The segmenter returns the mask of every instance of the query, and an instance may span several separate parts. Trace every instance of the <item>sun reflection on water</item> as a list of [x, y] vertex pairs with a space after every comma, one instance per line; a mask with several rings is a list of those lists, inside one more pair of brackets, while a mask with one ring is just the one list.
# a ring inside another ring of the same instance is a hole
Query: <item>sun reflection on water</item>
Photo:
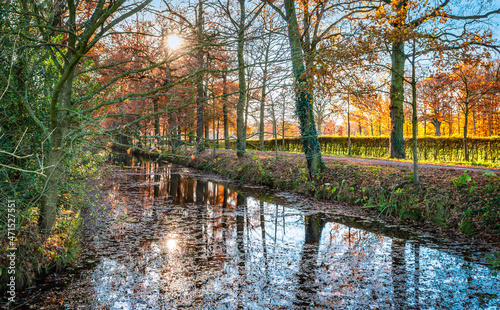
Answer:
[[168, 239], [166, 242], [166, 248], [171, 251], [175, 250], [177, 246], [177, 240], [175, 239]]

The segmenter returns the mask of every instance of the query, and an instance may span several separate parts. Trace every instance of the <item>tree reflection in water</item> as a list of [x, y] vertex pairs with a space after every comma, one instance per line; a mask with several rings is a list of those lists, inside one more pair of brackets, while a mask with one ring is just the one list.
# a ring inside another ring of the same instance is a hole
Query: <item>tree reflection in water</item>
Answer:
[[144, 305], [158, 309], [183, 308], [245, 308], [249, 309], [286, 308], [402, 309], [407, 308], [447, 308], [462, 309], [495, 306], [495, 300], [487, 297], [500, 292], [499, 281], [491, 276], [488, 269], [446, 247], [423, 243], [396, 229], [386, 229], [376, 223], [342, 216], [329, 216], [311, 211], [308, 207], [283, 199], [269, 200], [269, 195], [263, 195], [254, 189], [243, 189], [202, 179], [184, 168], [171, 165], [162, 166], [147, 161], [134, 168], [126, 168], [108, 183], [111, 220], [100, 233], [103, 237], [93, 243], [100, 261], [92, 275], [95, 298], [91, 302], [90, 308], [139, 309]]
[[305, 216], [305, 240], [302, 249], [302, 255], [299, 270], [297, 274], [298, 289], [296, 302], [295, 303], [296, 306], [305, 306], [314, 305], [314, 301], [317, 297], [318, 282], [316, 284], [317, 259], [322, 232], [325, 225], [325, 220], [309, 216]]

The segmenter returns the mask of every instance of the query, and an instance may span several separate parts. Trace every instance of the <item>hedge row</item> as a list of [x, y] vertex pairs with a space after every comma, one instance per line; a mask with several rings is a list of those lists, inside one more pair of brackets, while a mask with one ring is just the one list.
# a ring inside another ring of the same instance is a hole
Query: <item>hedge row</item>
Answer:
[[[463, 139], [456, 137], [427, 137], [418, 139], [418, 145], [419, 159], [429, 161], [452, 162], [460, 162], [465, 161], [463, 146]], [[389, 137], [351, 137], [351, 153], [354, 156], [373, 157], [385, 157], [389, 156]], [[500, 162], [500, 138], [468, 138], [469, 154], [470, 161], [492, 162], [496, 163]], [[323, 154], [348, 155], [348, 141], [347, 137], [333, 137], [321, 136], [319, 140]], [[283, 139], [278, 139], [278, 150], [290, 152], [302, 152], [301, 138], [285, 138], [283, 147]], [[405, 138], [406, 155], [408, 159], [412, 159], [412, 153], [411, 149], [412, 143], [412, 138]], [[258, 140], [247, 140], [247, 150], [259, 150], [259, 144]], [[265, 140], [265, 151], [275, 151], [275, 143], [274, 139]], [[235, 141], [230, 141], [231, 149], [236, 147]]]

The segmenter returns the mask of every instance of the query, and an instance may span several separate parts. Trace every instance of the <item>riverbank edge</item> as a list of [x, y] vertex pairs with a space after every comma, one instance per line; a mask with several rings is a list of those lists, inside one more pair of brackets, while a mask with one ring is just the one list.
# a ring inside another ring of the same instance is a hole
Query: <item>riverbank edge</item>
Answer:
[[228, 178], [256, 185], [263, 185], [282, 190], [287, 190], [329, 201], [343, 202], [401, 225], [408, 223], [420, 225], [428, 225], [444, 232], [449, 236], [458, 236], [482, 243], [500, 244], [500, 179], [497, 175], [476, 171], [467, 172], [434, 168], [420, 168], [421, 186], [412, 186], [412, 172], [410, 167], [349, 163], [338, 161], [327, 161], [327, 169], [310, 181], [304, 157], [275, 157], [265, 153], [248, 153], [239, 160], [233, 152], [217, 150], [215, 158], [212, 150], [207, 150], [201, 154], [197, 154], [193, 151], [187, 150], [175, 154], [135, 151], [137, 155], [150, 156], [197, 169], [212, 172]]

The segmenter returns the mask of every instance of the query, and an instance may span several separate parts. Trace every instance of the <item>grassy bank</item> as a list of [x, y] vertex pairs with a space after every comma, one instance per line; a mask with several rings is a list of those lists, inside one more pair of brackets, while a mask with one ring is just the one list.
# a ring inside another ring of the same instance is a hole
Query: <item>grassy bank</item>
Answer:
[[358, 207], [373, 210], [383, 216], [423, 223], [430, 223], [454, 232], [468, 235], [490, 241], [500, 241], [500, 177], [494, 173], [474, 171], [467, 172], [456, 170], [432, 168], [420, 168], [421, 185], [416, 187], [412, 185], [412, 172], [410, 167], [394, 166], [382, 166], [326, 160], [327, 168], [314, 181], [309, 178], [303, 156], [276, 158], [265, 153], [254, 153], [238, 160], [233, 152], [221, 151], [214, 158], [210, 150], [200, 155], [187, 152], [174, 157], [168, 156], [170, 161], [203, 170], [214, 172], [227, 177], [250, 183], [269, 186], [279, 189], [290, 190], [314, 196], [318, 198], [348, 203]]

